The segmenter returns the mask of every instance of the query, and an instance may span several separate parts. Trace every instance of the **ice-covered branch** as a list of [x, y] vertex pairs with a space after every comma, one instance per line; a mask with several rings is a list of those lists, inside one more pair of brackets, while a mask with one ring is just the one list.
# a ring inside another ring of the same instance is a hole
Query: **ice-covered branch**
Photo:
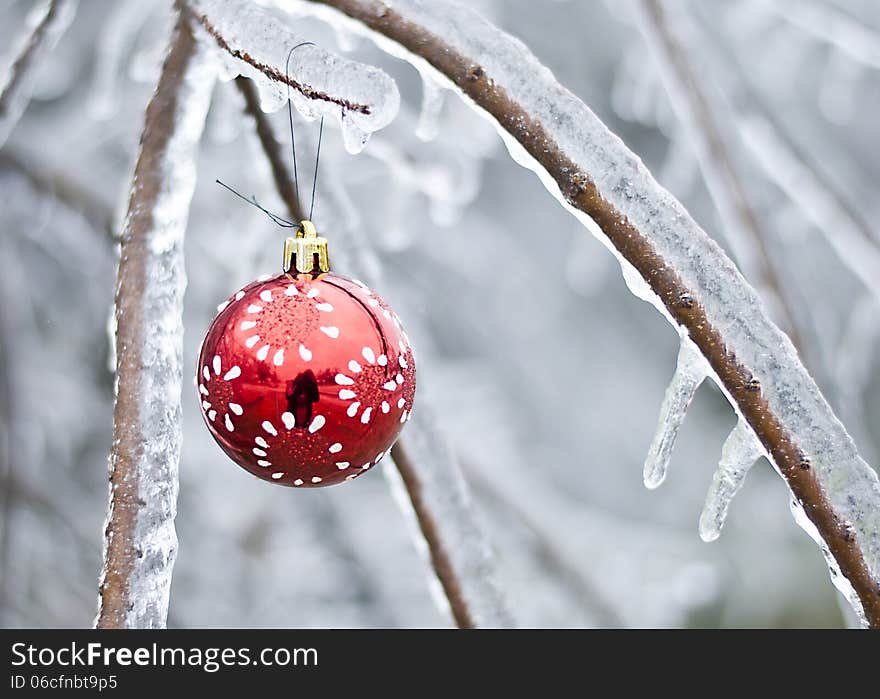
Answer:
[[[456, 459], [433, 423], [425, 397], [421, 394], [419, 408], [413, 414], [404, 434], [390, 452], [400, 478], [391, 478], [393, 490], [400, 484], [405, 494], [397, 500], [404, 511], [413, 515], [432, 567], [454, 620], [460, 628], [511, 626], [512, 620], [496, 583], [489, 548], [470, 504], [468, 491]], [[260, 141], [270, 163], [275, 183], [292, 219], [301, 220], [297, 198], [290, 184], [292, 176], [280, 155], [273, 129], [259, 109], [252, 81], [239, 78], [238, 85], [244, 94], [248, 112], [255, 118]], [[372, 284], [373, 280], [367, 265], [361, 264], [357, 272], [359, 277]]]
[[183, 295], [186, 282], [183, 256], [184, 232], [195, 184], [195, 162], [215, 76], [214, 64], [195, 39], [189, 17], [181, 13], [153, 96], [147, 110], [122, 238], [116, 293], [116, 338], [117, 360], [113, 439], [110, 457], [110, 504], [105, 529], [104, 560], [96, 625], [100, 628], [158, 628], [166, 625], [172, 569], [178, 546], [174, 525], [178, 485], [178, 466], [181, 440], [182, 326]]
[[730, 151], [729, 138], [708, 87], [703, 84], [680, 37], [673, 29], [662, 0], [641, 0], [634, 7], [638, 26], [653, 54], [671, 104], [695, 149], [704, 180], [720, 216], [736, 257], [746, 276], [765, 294], [778, 302], [779, 314], [795, 346], [804, 351], [802, 337], [785, 282], [777, 268], [779, 261], [773, 258], [767, 239]]
[[400, 0], [392, 6], [370, 0], [326, 0], [299, 4], [336, 24], [346, 21], [353, 28], [367, 29], [381, 47], [412, 62], [421, 72], [433, 70], [495, 124], [516, 160], [536, 173], [551, 193], [618, 257], [632, 292], [650, 302], [698, 347], [712, 369], [711, 376], [751, 428], [790, 489], [809, 526], [819, 534], [837, 586], [869, 624], [880, 627], [880, 485], [876, 472], [860, 457], [852, 441], [800, 361], [790, 340], [771, 321], [759, 298], [718, 245], [711, 240], [676, 199], [658, 185], [639, 159], [575, 96], [558, 84], [522, 43], [495, 28], [475, 12], [459, 3]]
[[76, 10], [77, 0], [50, 0], [44, 15], [33, 31], [21, 52], [11, 66], [0, 96], [0, 148], [4, 144], [29, 102], [33, 85], [33, 74], [43, 58], [50, 53], [72, 20]]
[[396, 84], [387, 74], [377, 68], [340, 57], [304, 40], [291, 32], [268, 12], [250, 3], [239, 0], [189, 0], [186, 5], [191, 15], [217, 46], [225, 67], [225, 79], [240, 75], [253, 79], [258, 87], [262, 110], [272, 112], [286, 104], [289, 93], [293, 106], [307, 118], [322, 115], [336, 119], [341, 125], [346, 149], [354, 153], [363, 148], [371, 133], [389, 124], [398, 111], [400, 99]]

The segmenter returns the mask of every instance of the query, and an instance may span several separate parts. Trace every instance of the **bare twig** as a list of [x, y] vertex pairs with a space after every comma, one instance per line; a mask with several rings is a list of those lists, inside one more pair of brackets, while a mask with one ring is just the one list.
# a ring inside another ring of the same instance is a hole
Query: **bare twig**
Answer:
[[[603, 159], [634, 174], [623, 180], [589, 171], [590, 156], [573, 156], [552, 134], [548, 127], [512, 96], [519, 87], [506, 83], [504, 74], [491, 74], [482, 64], [418, 21], [382, 3], [357, 0], [318, 0], [319, 4], [331, 6], [404, 48], [417, 61], [426, 61], [488, 115], [535, 161], [535, 166], [557, 185], [567, 204], [591, 218], [599, 226], [610, 245], [635, 269], [673, 322], [683, 328], [708, 361], [726, 394], [759, 438], [858, 600], [869, 624], [880, 627], [880, 582], [873, 573], [852, 527], [869, 526], [874, 516], [870, 511], [859, 521], [849, 522], [839, 509], [853, 506], [838, 492], [833, 503], [810, 459], [816, 455], [816, 429], [830, 442], [846, 444], [847, 467], [867, 486], [858, 495], [864, 508], [874, 508], [876, 475], [858, 458], [855, 448], [802, 365], [790, 357], [788, 340], [765, 316], [754, 294], [721, 250], [706, 243], [706, 235], [670, 194], [662, 192], [638, 160], [619, 140], [606, 140], [596, 147]], [[584, 133], [608, 133], [589, 109], [543, 74], [532, 76], [534, 82], [564, 99], [570, 111], [565, 124], [576, 123]], [[676, 241], [701, 248], [699, 275], [684, 258], [673, 263], [669, 240], [652, 236], [646, 218], [663, 216], [663, 225], [676, 228]], [[748, 342], [741, 339], [719, 312], [719, 288], [733, 289], [750, 302], [737, 321], [751, 328]], [[792, 390], [799, 396], [798, 408], [821, 416], [821, 427], [813, 424], [806, 432], [802, 418], [776, 397]], [[788, 369], [784, 375], [762, 371], [759, 381], [749, 364], [759, 361], [759, 356], [769, 356]], [[487, 45], [481, 31], [493, 31], [471, 15], [475, 25], [473, 45]], [[456, 28], [468, 38], [471, 27], [460, 21]], [[822, 477], [835, 464], [822, 464]], [[710, 283], [706, 278], [709, 269], [717, 276]]]
[[[439, 468], [448, 474], [445, 499], [458, 504], [459, 522], [442, 522], [434, 511], [438, 497], [434, 492], [436, 486], [432, 481], [425, 482], [426, 470], [417, 463], [407, 448], [408, 438], [404, 435], [391, 450], [391, 455], [403, 481], [419, 527], [427, 545], [432, 566], [447, 598], [454, 619], [459, 628], [471, 628], [477, 625], [500, 626], [509, 625], [510, 619], [493, 584], [491, 575], [465, 582], [464, 575], [477, 563], [464, 561], [461, 553], [456, 557], [450, 556], [449, 527], [471, 527], [467, 535], [474, 540], [479, 540], [480, 533], [466, 505], [459, 502], [466, 499], [464, 481], [458, 477], [457, 466], [448, 450], [435, 449], [430, 453]], [[291, 182], [291, 175], [283, 159], [271, 126], [260, 109], [252, 81], [239, 77], [237, 83], [245, 97], [248, 112], [255, 118], [259, 138], [271, 166], [276, 186], [294, 221], [303, 218]], [[435, 437], [419, 419], [427, 407], [420, 405], [416, 415], [407, 427], [407, 434], [431, 441], [443, 442]], [[479, 565], [485, 567], [487, 563], [480, 560]], [[362, 274], [368, 281], [370, 275]]]
[[287, 207], [292, 220], [297, 222], [306, 218], [295, 192], [293, 181], [283, 159], [280, 146], [265, 114], [260, 107], [258, 92], [252, 80], [239, 75], [235, 82], [244, 98], [246, 112], [254, 119], [258, 137], [271, 168], [274, 182], [279, 194]]
[[163, 627], [167, 618], [171, 571], [176, 553], [175, 517], [178, 482], [182, 369], [182, 311], [185, 276], [183, 260], [183, 235], [194, 186], [194, 161], [213, 86], [212, 66], [200, 56], [188, 17], [180, 12], [157, 87], [147, 109], [122, 240], [116, 295], [117, 386], [110, 466], [110, 500], [105, 532], [104, 562], [100, 587], [100, 604], [96, 624], [99, 628]]
[[[640, 28], [656, 57], [660, 72], [671, 102], [695, 147], [703, 176], [730, 238], [738, 261], [757, 286], [777, 299], [781, 317], [795, 346], [804, 352], [803, 334], [798, 328], [798, 319], [784, 281], [781, 277], [768, 245], [767, 236], [759, 221], [730, 152], [726, 135], [710, 99], [690, 61], [684, 46], [672, 30], [661, 0], [642, 0], [642, 11], [637, 12]], [[743, 249], [742, 243], [747, 243], [750, 250]], [[748, 273], [754, 268], [754, 276]]]
[[33, 31], [25, 46], [12, 65], [8, 80], [0, 93], [0, 146], [3, 145], [26, 107], [30, 96], [31, 77], [41, 58], [51, 51], [72, 18], [76, 3], [72, 0], [50, 0], [46, 13]]

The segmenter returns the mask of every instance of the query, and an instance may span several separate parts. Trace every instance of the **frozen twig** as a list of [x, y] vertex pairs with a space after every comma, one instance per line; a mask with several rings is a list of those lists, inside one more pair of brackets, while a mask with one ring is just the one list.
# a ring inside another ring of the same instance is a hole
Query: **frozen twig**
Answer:
[[711, 196], [721, 217], [739, 263], [757, 286], [777, 300], [781, 317], [795, 346], [804, 351], [802, 337], [785, 282], [781, 277], [767, 241], [767, 236], [760, 223], [730, 152], [728, 138], [708, 90], [693, 67], [687, 49], [679, 35], [672, 28], [662, 0], [640, 0], [636, 15], [639, 27], [653, 53], [672, 105], [696, 150], [701, 170]]
[[369, 104], [353, 101], [342, 96], [329, 94], [322, 90], [318, 90], [289, 76], [281, 68], [256, 60], [247, 50], [232, 45], [210, 19], [207, 14], [199, 13], [197, 9], [192, 9], [192, 15], [215, 41], [220, 49], [226, 52], [233, 57], [247, 63], [273, 81], [288, 85], [309, 100], [314, 100], [336, 105], [346, 110], [368, 115], [372, 112]]
[[406, 58], [423, 70], [433, 69], [495, 123], [517, 161], [534, 170], [553, 194], [618, 256], [631, 289], [689, 335], [712, 368], [712, 376], [759, 439], [805, 514], [804, 522], [818, 532], [836, 583], [870, 626], [880, 626], [880, 486], [876, 473], [866, 464], [798, 358], [792, 343], [770, 320], [756, 294], [720, 248], [711, 241], [676, 199], [660, 187], [636, 156], [606, 128], [587, 106], [558, 84], [521, 43], [509, 37], [463, 5], [444, 2], [396, 2], [394, 7], [370, 0], [325, 0], [302, 4], [336, 23], [343, 21], [338, 13], [329, 13], [319, 5], [332, 6], [369, 32], [383, 48]]
[[46, 54], [50, 53], [72, 19], [76, 8], [76, 0], [51, 0], [44, 15], [33, 31], [23, 49], [11, 66], [8, 77], [0, 95], [0, 148], [4, 144], [27, 105], [31, 95], [33, 75], [41, 60]]
[[[410, 504], [428, 551], [431, 564], [448, 602], [454, 620], [461, 629], [479, 626], [509, 626], [511, 621], [500, 593], [495, 586], [489, 554], [470, 504], [465, 484], [451, 450], [447, 447], [425, 415], [429, 409], [421, 396], [419, 406], [407, 426], [405, 435], [392, 447], [391, 456], [400, 474]], [[238, 77], [238, 85], [245, 97], [248, 112], [255, 118], [259, 138], [270, 164], [278, 191], [295, 221], [303, 218], [291, 183], [291, 174], [283, 160], [270, 124], [260, 110], [255, 88], [249, 80]], [[411, 441], [416, 445], [431, 445], [419, 450], [408, 448]], [[360, 276], [370, 281], [370, 275], [361, 270]]]
[[180, 12], [157, 87], [147, 109], [122, 238], [116, 293], [116, 336], [117, 360], [113, 439], [110, 456], [110, 503], [105, 529], [104, 565], [101, 575], [99, 609], [95, 624], [100, 628], [151, 628], [166, 626], [172, 569], [177, 549], [175, 522], [181, 430], [182, 338], [183, 292], [186, 284], [183, 257], [184, 230], [195, 185], [195, 160], [214, 81], [214, 67], [197, 43], [188, 16]]

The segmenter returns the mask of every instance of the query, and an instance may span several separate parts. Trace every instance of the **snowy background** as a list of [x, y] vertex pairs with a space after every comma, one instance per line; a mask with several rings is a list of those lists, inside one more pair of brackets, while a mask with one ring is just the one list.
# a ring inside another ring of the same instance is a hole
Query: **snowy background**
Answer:
[[[331, 242], [335, 270], [366, 265], [382, 279], [377, 288], [403, 318], [419, 356], [419, 401], [430, 403], [465, 470], [497, 560], [499, 578], [520, 626], [839, 626], [851, 623], [817, 548], [790, 518], [787, 489], [763, 459], [754, 468], [732, 508], [720, 540], [705, 545], [696, 526], [724, 438], [737, 420], [725, 399], [708, 382], [699, 390], [680, 434], [666, 483], [654, 492], [642, 486], [642, 468], [678, 350], [678, 338], [658, 313], [628, 292], [615, 259], [551, 198], [532, 173], [514, 164], [493, 128], [451, 94], [441, 95], [410, 66], [325, 23], [272, 10], [290, 29], [329, 50], [383, 68], [400, 87], [401, 111], [357, 156], [347, 153], [334, 121], [325, 129], [314, 220]], [[94, 617], [111, 430], [112, 383], [108, 337], [119, 230], [146, 105], [157, 77], [172, 20], [167, 2], [80, 0], [75, 19], [37, 75], [33, 100], [0, 151], [0, 293], [1, 464], [0, 623], [4, 626], [88, 626]], [[204, 429], [190, 381], [200, 343], [218, 302], [256, 276], [277, 269], [284, 232], [213, 183], [218, 177], [282, 212], [270, 173], [235, 84], [217, 83], [198, 162], [199, 180], [187, 233], [186, 384], [178, 527], [180, 547], [172, 589], [169, 626], [449, 626], [451, 620], [435, 603], [426, 568], [380, 472], [332, 489], [298, 492], [253, 479], [227, 460]], [[670, 19], [688, 38], [693, 64], [710, 95], [772, 256], [785, 262], [780, 275], [802, 325], [805, 362], [870, 464], [880, 464], [880, 304], [827, 243], [837, 226], [858, 224], [880, 246], [876, 115], [880, 112], [880, 5], [869, 0], [691, 2], [676, 2]], [[627, 2], [484, 1], [471, 4], [520, 39], [615, 131], [730, 254], [734, 254], [689, 132], [666, 92], [656, 60]], [[1, 69], [9, 68], [43, 4], [8, 0], [0, 6]], [[840, 195], [846, 222], [792, 185], [806, 179]], [[303, 162], [311, 162], [318, 125], [296, 119]], [[527, 254], [540, 238], [548, 264], [534, 269]], [[286, 143], [286, 114], [269, 117]]]

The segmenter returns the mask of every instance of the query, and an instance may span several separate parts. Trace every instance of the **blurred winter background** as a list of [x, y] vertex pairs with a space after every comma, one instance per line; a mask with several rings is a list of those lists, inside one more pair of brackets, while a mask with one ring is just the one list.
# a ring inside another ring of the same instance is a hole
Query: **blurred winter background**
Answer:
[[[335, 267], [342, 274], [354, 255], [381, 277], [378, 289], [404, 318], [419, 356], [419, 401], [431, 403], [461, 460], [497, 558], [499, 579], [521, 626], [842, 626], [852, 621], [831, 584], [820, 552], [790, 517], [787, 490], [764, 459], [752, 470], [718, 541], [705, 545], [696, 532], [702, 503], [734, 414], [718, 390], [706, 383], [691, 406], [662, 489], [649, 491], [642, 486], [642, 467], [679, 345], [676, 334], [654, 309], [629, 294], [614, 258], [556, 203], [532, 173], [514, 164], [493, 129], [453, 94], [424, 88], [418, 72], [363, 39], [277, 9], [279, 19], [321, 46], [381, 67], [396, 79], [402, 95], [401, 113], [356, 156], [346, 153], [334, 123], [324, 133], [315, 220], [333, 244]], [[95, 613], [113, 407], [108, 326], [114, 290], [116, 246], [145, 107], [155, 83], [171, 24], [170, 2], [81, 0], [71, 25], [37, 73], [33, 99], [0, 152], [0, 401], [2, 432], [0, 623], [4, 626], [88, 626]], [[828, 239], [846, 227], [878, 246], [878, 118], [880, 111], [880, 5], [872, 0], [785, 0], [714, 2], [667, 2], [667, 20], [685, 40], [690, 63], [709, 101], [798, 327], [807, 365], [869, 462], [880, 464], [880, 308]], [[213, 183], [217, 176], [282, 212], [263, 153], [234, 83], [217, 83], [201, 151], [198, 184], [187, 234], [186, 383], [178, 524], [179, 544], [169, 626], [428, 627], [451, 625], [432, 597], [426, 568], [380, 473], [332, 489], [298, 492], [253, 479], [226, 459], [204, 429], [189, 382], [201, 339], [219, 301], [246, 282], [278, 266], [283, 231]], [[693, 129], [662, 81], [663, 70], [628, 2], [484, 0], [472, 4], [522, 41], [635, 151], [729, 253], [737, 252], [722, 197], [706, 185], [716, 164], [699, 160]], [[8, 68], [45, 6], [28, 0], [4, 0], [0, 9], [1, 69]], [[297, 119], [303, 162], [313, 154], [317, 124]], [[528, 261], [537, 238], [548, 262], [537, 269]], [[286, 143], [286, 114], [270, 116]]]

